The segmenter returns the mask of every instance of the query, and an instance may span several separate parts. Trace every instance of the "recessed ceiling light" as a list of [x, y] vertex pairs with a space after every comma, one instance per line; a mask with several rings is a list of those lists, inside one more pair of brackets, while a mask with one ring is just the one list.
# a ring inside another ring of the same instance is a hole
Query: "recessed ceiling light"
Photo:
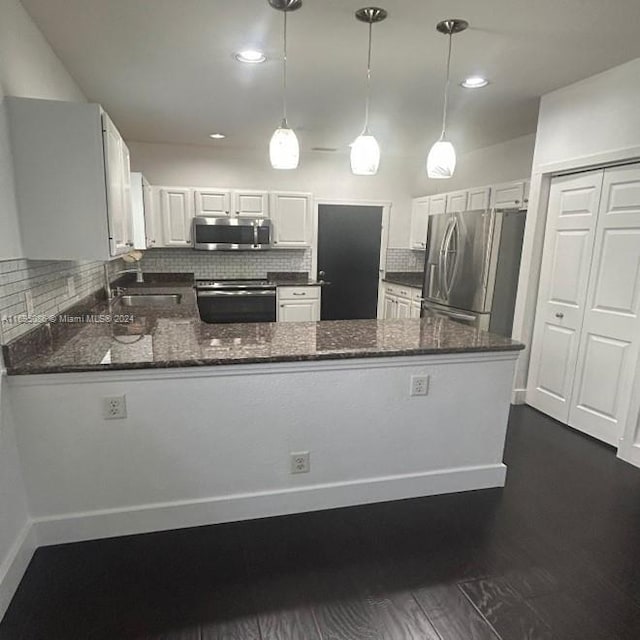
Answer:
[[259, 64], [265, 62], [267, 56], [261, 51], [253, 49], [247, 49], [234, 54], [237, 61], [248, 64]]
[[216, 140], [220, 140], [226, 138], [226, 135], [221, 133], [213, 133], [209, 134], [209, 137]]
[[487, 79], [481, 76], [470, 76], [464, 80], [461, 84], [462, 87], [469, 89], [474, 89], [486, 87], [490, 83]]

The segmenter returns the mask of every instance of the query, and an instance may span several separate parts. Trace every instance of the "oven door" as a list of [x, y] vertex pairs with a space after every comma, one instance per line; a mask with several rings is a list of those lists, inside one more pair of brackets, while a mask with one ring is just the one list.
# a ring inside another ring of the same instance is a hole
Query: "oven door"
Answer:
[[194, 248], [200, 250], [262, 250], [270, 248], [271, 240], [271, 224], [269, 220], [260, 219], [196, 217], [193, 222], [193, 228]]
[[201, 319], [207, 323], [237, 323], [276, 322], [276, 289], [250, 291], [201, 290], [197, 291], [197, 301]]

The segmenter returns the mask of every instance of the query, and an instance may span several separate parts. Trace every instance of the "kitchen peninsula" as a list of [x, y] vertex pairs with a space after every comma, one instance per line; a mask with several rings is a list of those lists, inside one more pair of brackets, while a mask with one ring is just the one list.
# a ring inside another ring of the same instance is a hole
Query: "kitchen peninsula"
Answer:
[[[502, 486], [507, 472], [502, 459], [514, 368], [521, 345], [443, 318], [222, 325], [204, 324], [198, 317], [193, 289], [188, 282], [149, 283], [145, 293], [181, 295], [180, 304], [115, 308], [100, 300], [88, 308], [90, 314], [131, 313], [131, 322], [42, 327], [5, 350], [12, 408], [30, 492], [38, 513], [47, 513], [36, 522], [41, 545], [245, 519], [379, 501]], [[116, 399], [124, 409], [124, 420], [109, 420], [108, 406]], [[306, 458], [306, 472], [298, 473], [293, 461], [298, 454]]]

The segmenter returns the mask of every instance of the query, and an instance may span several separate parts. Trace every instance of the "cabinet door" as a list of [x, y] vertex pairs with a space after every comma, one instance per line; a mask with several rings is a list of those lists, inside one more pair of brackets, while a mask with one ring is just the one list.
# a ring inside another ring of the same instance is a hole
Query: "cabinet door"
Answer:
[[446, 210], [447, 198], [446, 194], [442, 194], [429, 197], [429, 215], [443, 214]]
[[467, 211], [468, 191], [459, 191], [447, 194], [446, 199], [446, 207], [445, 211], [448, 213], [457, 213]]
[[397, 318], [402, 319], [410, 317], [411, 301], [407, 298], [398, 298], [396, 306], [397, 310]]
[[567, 424], [585, 306], [589, 271], [592, 261], [594, 238], [603, 181], [603, 170], [576, 176], [567, 176], [554, 179], [551, 186], [539, 290], [531, 355], [527, 396], [527, 403], [562, 422]]
[[393, 319], [397, 317], [397, 298], [385, 291], [384, 302], [384, 306], [383, 319]]
[[285, 301], [280, 301], [278, 312], [278, 321], [287, 322], [311, 322], [320, 320], [320, 301], [316, 298], [315, 300]]
[[232, 212], [239, 217], [248, 217], [269, 218], [269, 202], [268, 193], [259, 191], [254, 191], [244, 190], [242, 191], [234, 191], [232, 195], [233, 203]]
[[468, 210], [485, 210], [490, 207], [491, 189], [490, 187], [481, 187], [479, 188], [470, 189], [468, 193]]
[[410, 317], [413, 318], [420, 318], [421, 316], [421, 304], [418, 302], [413, 301], [411, 302], [410, 311]]
[[124, 144], [120, 135], [109, 117], [103, 113], [103, 133], [107, 195], [107, 208], [110, 254], [114, 257], [130, 250], [127, 226], [127, 216], [125, 174], [125, 159], [129, 157], [123, 153]]
[[491, 208], [500, 208], [519, 207], [523, 205], [525, 189], [525, 181], [519, 181], [492, 186]]
[[195, 216], [226, 216], [230, 215], [231, 195], [230, 191], [218, 189], [194, 189], [195, 201]]
[[271, 218], [273, 222], [273, 247], [278, 248], [305, 248], [311, 246], [312, 237], [313, 213], [312, 196], [308, 193], [272, 193], [270, 205]]
[[160, 193], [163, 240], [163, 246], [170, 247], [183, 247], [191, 245], [191, 227], [193, 216], [193, 193], [190, 189], [182, 188], [161, 188]]
[[145, 225], [147, 237], [147, 248], [164, 247], [163, 236], [163, 232], [161, 194], [161, 188], [157, 187], [150, 187], [148, 191], [148, 198], [145, 202]]
[[601, 202], [595, 234], [594, 250], [577, 361], [576, 373], [569, 415], [569, 425], [616, 447], [622, 435], [631, 399], [633, 381], [640, 345], [640, 164], [605, 170]]
[[[127, 145], [122, 141], [121, 145], [123, 176], [123, 224], [124, 228], [123, 233], [126, 240], [127, 250], [129, 251], [135, 247], [134, 236], [133, 207], [130, 160], [130, 154]], [[144, 240], [141, 241], [144, 245]]]
[[429, 210], [429, 198], [419, 198], [412, 201], [411, 225], [410, 238], [410, 248], [415, 249], [426, 249], [427, 230]]

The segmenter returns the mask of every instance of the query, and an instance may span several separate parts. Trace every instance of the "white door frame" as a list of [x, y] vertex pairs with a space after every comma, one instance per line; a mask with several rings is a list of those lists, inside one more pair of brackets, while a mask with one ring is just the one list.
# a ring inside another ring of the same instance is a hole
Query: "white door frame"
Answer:
[[318, 246], [318, 228], [319, 206], [324, 205], [352, 206], [373, 207], [382, 207], [382, 229], [380, 246], [379, 277], [379, 281], [383, 278], [386, 271], [386, 259], [389, 240], [389, 232], [390, 216], [392, 204], [390, 201], [345, 200], [343, 199], [337, 200], [325, 198], [316, 198], [314, 202], [314, 214], [311, 265], [311, 277], [315, 278], [317, 274]]
[[[518, 361], [515, 379], [514, 399], [523, 401], [525, 397], [530, 359], [530, 347], [533, 330], [538, 293], [551, 181], [553, 176], [583, 171], [602, 169], [617, 165], [628, 164], [640, 162], [640, 147], [635, 146], [546, 164], [535, 168], [532, 177], [528, 212], [523, 243], [522, 264], [529, 267], [520, 271], [514, 321], [513, 339], [523, 342], [527, 346]], [[640, 467], [640, 450], [634, 443], [640, 428], [640, 361], [636, 370], [636, 376], [629, 414], [624, 429], [624, 435], [617, 456]]]

